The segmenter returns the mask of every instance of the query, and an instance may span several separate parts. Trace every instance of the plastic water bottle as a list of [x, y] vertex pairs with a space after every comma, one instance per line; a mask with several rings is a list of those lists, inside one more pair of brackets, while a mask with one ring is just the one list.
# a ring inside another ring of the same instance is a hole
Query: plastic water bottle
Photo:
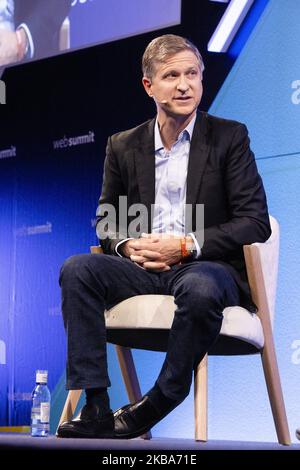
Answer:
[[50, 416], [50, 400], [51, 398], [49, 389], [47, 385], [48, 371], [42, 370], [36, 370], [36, 385], [33, 391], [32, 396], [31, 423], [31, 436], [36, 437], [46, 437], [49, 435], [49, 431], [50, 425], [49, 426]]

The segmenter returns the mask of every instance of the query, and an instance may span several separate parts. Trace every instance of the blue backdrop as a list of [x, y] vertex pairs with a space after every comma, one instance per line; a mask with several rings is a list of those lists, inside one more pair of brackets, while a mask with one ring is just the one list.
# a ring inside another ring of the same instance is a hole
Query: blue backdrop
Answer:
[[[300, 384], [300, 324], [299, 320], [300, 302], [298, 283], [300, 272], [300, 247], [299, 243], [300, 223], [299, 207], [300, 189], [300, 164], [299, 125], [300, 121], [299, 82], [300, 45], [299, 32], [300, 2], [293, 0], [271, 0], [266, 8], [260, 20], [226, 80], [210, 110], [214, 114], [243, 121], [248, 125], [252, 145], [267, 194], [270, 213], [278, 219], [281, 229], [281, 244], [277, 303], [275, 319], [275, 339], [290, 429], [295, 442], [294, 431], [300, 424], [300, 408], [298, 396]], [[268, 440], [275, 435], [266, 392], [262, 379], [255, 374], [249, 359], [240, 358], [235, 361], [234, 374], [230, 364], [219, 367], [217, 358], [212, 361], [216, 376], [222, 375], [222, 387], [214, 387], [214, 401], [221, 402], [224, 408], [222, 417], [211, 407], [216, 436], [220, 437], [226, 421], [234, 420], [233, 416], [239, 416], [239, 426], [231, 426], [227, 433], [228, 438], [236, 439], [240, 433], [240, 425], [244, 426], [244, 439], [259, 440]], [[232, 383], [237, 380], [243, 383], [243, 392], [235, 392]]]
[[[88, 251], [89, 246], [96, 243], [94, 224], [98, 197], [100, 193], [106, 140], [110, 133], [133, 126], [153, 115], [154, 111], [137, 84], [140, 79], [139, 60], [149, 36], [105, 46], [99, 52], [79, 52], [74, 59], [58, 57], [55, 63], [58, 70], [66, 69], [62, 75], [56, 75], [50, 62], [30, 66], [44, 68], [43, 75], [23, 67], [24, 87], [19, 79], [14, 109], [19, 119], [9, 115], [2, 125], [0, 148], [0, 290], [0, 425], [29, 425], [30, 403], [36, 368], [48, 369], [53, 402], [51, 413], [52, 431], [55, 428], [64, 398], [65, 336], [61, 315], [58, 279], [60, 266], [69, 255]], [[300, 343], [297, 283], [300, 260], [298, 237], [300, 225], [298, 206], [300, 174], [298, 132], [300, 94], [298, 22], [300, 7], [298, 0], [270, 0], [210, 108], [213, 114], [240, 120], [247, 124], [258, 163], [266, 188], [270, 211], [280, 222], [282, 235], [275, 336], [283, 388], [291, 431], [299, 426], [300, 414], [297, 393], [300, 387]], [[252, 367], [259, 357], [225, 358], [210, 358], [209, 381], [209, 435], [211, 439], [276, 441], [276, 437], [262, 374], [259, 367]], [[190, 397], [153, 429], [153, 436], [193, 437], [193, 403]], [[152, 386], [161, 366], [164, 354], [134, 351], [143, 392]], [[110, 391], [113, 408], [123, 405], [127, 400], [113, 348], [109, 347], [109, 368], [113, 386]], [[108, 57], [119, 57], [111, 64], [109, 77], [103, 78], [103, 66]], [[210, 88], [216, 69], [210, 75], [208, 63], [204, 78], [204, 87]], [[35, 91], [35, 104], [32, 112], [30, 92]], [[50, 89], [45, 88], [43, 79], [51, 83]], [[202, 47], [212, 33], [210, 28]], [[7, 88], [9, 102], [12, 87]], [[185, 32], [176, 28], [172, 32]]]

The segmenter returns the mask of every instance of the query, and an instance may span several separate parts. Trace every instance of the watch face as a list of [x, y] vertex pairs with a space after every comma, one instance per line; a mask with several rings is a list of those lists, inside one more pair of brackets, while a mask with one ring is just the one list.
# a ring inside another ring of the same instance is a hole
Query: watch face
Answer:
[[191, 254], [193, 258], [196, 258], [197, 256], [197, 250], [195, 245], [194, 245], [191, 251]]

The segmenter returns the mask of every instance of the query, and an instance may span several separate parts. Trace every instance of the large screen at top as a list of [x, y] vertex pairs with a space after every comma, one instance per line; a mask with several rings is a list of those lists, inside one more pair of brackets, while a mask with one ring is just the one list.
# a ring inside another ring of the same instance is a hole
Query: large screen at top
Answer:
[[181, 0], [0, 0], [0, 67], [26, 60], [32, 60], [51, 56], [71, 49], [84, 47], [94, 44], [106, 42], [174, 25], [180, 23], [181, 15]]

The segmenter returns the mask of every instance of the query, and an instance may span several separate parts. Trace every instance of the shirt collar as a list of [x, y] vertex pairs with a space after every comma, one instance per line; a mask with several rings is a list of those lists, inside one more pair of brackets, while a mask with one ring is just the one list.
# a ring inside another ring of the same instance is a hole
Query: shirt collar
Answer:
[[[192, 137], [194, 127], [197, 115], [196, 113], [195, 115], [186, 127], [186, 128], [181, 131], [178, 137], [178, 140], [181, 140], [184, 134], [187, 135], [188, 140], [190, 141]], [[156, 117], [154, 132], [154, 138], [155, 152], [160, 150], [160, 149], [164, 148], [159, 130], [158, 121]]]

